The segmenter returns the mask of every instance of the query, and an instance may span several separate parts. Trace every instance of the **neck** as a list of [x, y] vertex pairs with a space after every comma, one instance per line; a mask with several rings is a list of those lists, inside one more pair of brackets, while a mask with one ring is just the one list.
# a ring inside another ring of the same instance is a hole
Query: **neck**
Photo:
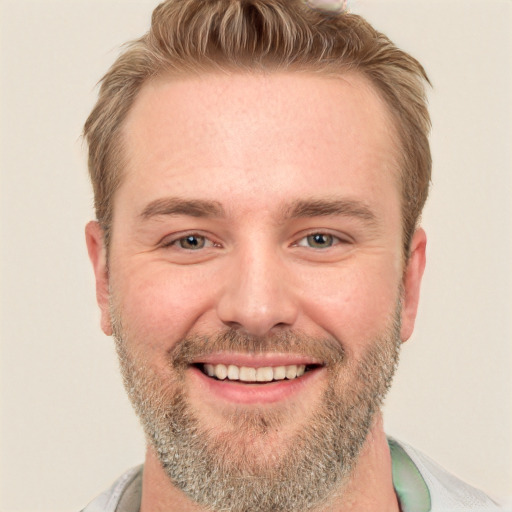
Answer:
[[[315, 512], [399, 512], [400, 508], [394, 489], [392, 479], [391, 457], [386, 437], [383, 428], [382, 417], [380, 412], [375, 419], [350, 477], [338, 494], [334, 496], [329, 505], [325, 505], [315, 510]], [[165, 473], [152, 448], [148, 446], [144, 468], [142, 500], [140, 512], [168, 512], [172, 511], [189, 512], [207, 512], [207, 509], [201, 507], [191, 500], [180, 490], [175, 487]]]
[[374, 420], [373, 425], [368, 435], [358, 458], [357, 463], [352, 472], [349, 481], [345, 484], [339, 499], [333, 501], [333, 505], [329, 508], [317, 510], [319, 512], [400, 512], [400, 506], [393, 485], [391, 456], [386, 436], [383, 429], [382, 415], [378, 413]]

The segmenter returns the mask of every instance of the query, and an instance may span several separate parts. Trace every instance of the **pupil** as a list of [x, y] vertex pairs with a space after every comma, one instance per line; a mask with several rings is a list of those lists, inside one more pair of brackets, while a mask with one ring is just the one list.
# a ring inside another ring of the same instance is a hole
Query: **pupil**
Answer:
[[328, 247], [332, 245], [332, 237], [331, 235], [319, 234], [313, 234], [308, 237], [309, 241], [309, 244], [313, 247], [321, 248], [326, 247]]

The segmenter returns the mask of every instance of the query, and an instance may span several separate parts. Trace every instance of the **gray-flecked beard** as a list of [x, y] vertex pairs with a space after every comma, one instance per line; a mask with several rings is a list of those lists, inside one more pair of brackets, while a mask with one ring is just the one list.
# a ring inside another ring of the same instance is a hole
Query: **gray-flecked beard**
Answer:
[[[289, 512], [325, 506], [333, 499], [343, 499], [343, 490], [390, 384], [398, 362], [400, 346], [400, 304], [384, 335], [370, 342], [363, 360], [356, 362], [347, 361], [341, 342], [331, 339], [319, 339], [288, 333], [261, 338], [254, 338], [231, 330], [209, 338], [186, 338], [177, 343], [169, 355], [170, 382], [165, 382], [143, 361], [139, 361], [127, 348], [132, 341], [123, 332], [120, 315], [112, 308], [115, 340], [126, 390], [143, 426], [148, 441], [152, 446], [170, 480], [194, 501], [208, 509], [219, 512]], [[325, 361], [329, 377], [329, 385], [313, 411], [308, 411], [310, 421], [274, 450], [269, 448], [272, 442], [287, 425], [287, 410], [241, 409], [226, 417], [226, 430], [221, 432], [210, 427], [198, 418], [188, 399], [183, 382], [186, 369], [194, 357], [220, 350], [257, 353], [268, 351], [302, 353]]]

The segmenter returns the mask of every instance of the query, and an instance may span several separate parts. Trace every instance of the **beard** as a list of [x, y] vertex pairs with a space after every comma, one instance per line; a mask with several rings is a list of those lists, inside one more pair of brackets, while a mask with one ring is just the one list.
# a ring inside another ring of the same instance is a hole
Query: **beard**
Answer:
[[[347, 357], [342, 343], [332, 338], [320, 339], [289, 332], [255, 338], [235, 330], [228, 330], [211, 337], [188, 337], [178, 341], [168, 355], [168, 378], [164, 379], [128, 347], [137, 347], [137, 342], [123, 331], [121, 315], [112, 306], [113, 331], [125, 387], [146, 434], [147, 441], [152, 447], [171, 482], [197, 504], [217, 512], [288, 512], [312, 509], [343, 497], [343, 490], [390, 385], [398, 362], [400, 349], [400, 316], [401, 306], [399, 302], [393, 317], [380, 337], [369, 342], [361, 361], [352, 361]], [[286, 353], [301, 354], [323, 361], [328, 375], [328, 385], [312, 408], [303, 411], [304, 423], [286, 438], [286, 433], [290, 428], [290, 411], [285, 408], [239, 407], [224, 415], [225, 428], [214, 428], [199, 418], [186, 392], [185, 372], [198, 357], [219, 351], [254, 353]]]

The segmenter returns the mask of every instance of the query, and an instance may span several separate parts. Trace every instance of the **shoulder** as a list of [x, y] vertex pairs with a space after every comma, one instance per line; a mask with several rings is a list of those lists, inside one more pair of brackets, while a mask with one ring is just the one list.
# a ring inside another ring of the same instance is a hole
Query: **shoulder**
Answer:
[[389, 438], [390, 446], [394, 445], [402, 449], [408, 456], [417, 468], [429, 490], [431, 502], [431, 512], [445, 512], [468, 511], [480, 512], [505, 511], [498, 503], [482, 491], [464, 482], [447, 471], [427, 456], [405, 443]]
[[[140, 495], [143, 465], [141, 465], [127, 471], [116, 480], [111, 487], [98, 496], [80, 512], [132, 512], [131, 507], [119, 507], [121, 501], [126, 502], [128, 506], [132, 501], [136, 501], [139, 495], [139, 503], [133, 509], [134, 512], [138, 512], [140, 504]], [[135, 500], [127, 499], [127, 494], [131, 494]]]

